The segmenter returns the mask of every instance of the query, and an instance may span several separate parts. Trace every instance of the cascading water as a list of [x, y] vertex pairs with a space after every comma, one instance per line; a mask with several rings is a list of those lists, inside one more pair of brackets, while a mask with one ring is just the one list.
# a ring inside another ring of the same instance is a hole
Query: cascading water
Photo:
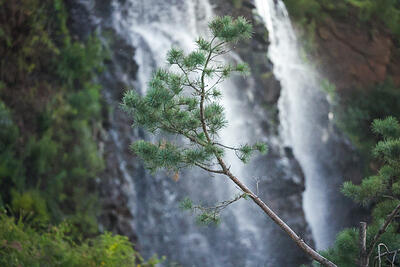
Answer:
[[[132, 208], [136, 209], [136, 228], [142, 251], [148, 256], [154, 252], [167, 255], [171, 259], [186, 265], [228, 266], [236, 264], [251, 266], [257, 262], [264, 261], [268, 243], [260, 240], [259, 230], [252, 220], [247, 219], [248, 214], [241, 207], [248, 203], [241, 203], [237, 205], [238, 209], [225, 217], [230, 219], [217, 228], [202, 228], [193, 224], [193, 218], [184, 214], [177, 209], [177, 202], [189, 191], [191, 197], [198, 201], [205, 199], [213, 201], [229, 198], [238, 193], [235, 187], [230, 185], [223, 177], [208, 179], [209, 174], [198, 171], [191, 171], [181, 176], [192, 176], [190, 181], [182, 181], [178, 186], [163, 174], [152, 177], [146, 175], [141, 182], [136, 182], [138, 201]], [[211, 7], [207, 1], [163, 1], [130, 1], [128, 6], [115, 2], [114, 24], [120, 33], [127, 35], [136, 50], [135, 60], [139, 67], [136, 89], [143, 92], [146, 88], [146, 84], [155, 68], [164, 65], [166, 52], [174, 45], [187, 50], [194, 48], [194, 38], [206, 32], [208, 22], [211, 18]], [[223, 135], [230, 141], [239, 141], [237, 137], [240, 129], [245, 129], [244, 117], [228, 111], [228, 118], [236, 122]], [[233, 110], [246, 109], [228, 100], [225, 104]], [[231, 91], [228, 95], [232, 101], [232, 95], [236, 94], [235, 84], [229, 83]], [[233, 167], [238, 172], [241, 167]], [[197, 191], [202, 188], [208, 192]], [[125, 17], [122, 11], [127, 11]], [[255, 245], [259, 249], [252, 249]], [[238, 214], [240, 210], [244, 213]]]
[[[104, 93], [110, 106], [116, 110], [110, 114], [108, 129], [110, 140], [106, 147], [108, 154], [108, 177], [113, 181], [123, 180], [115, 185], [119, 190], [111, 196], [117, 208], [122, 194], [128, 198], [126, 202], [132, 216], [118, 231], [124, 234], [130, 229], [136, 234], [140, 251], [146, 259], [154, 254], [166, 255], [169, 263], [176, 262], [184, 266], [298, 266], [309, 261], [304, 255], [283, 232], [250, 201], [240, 201], [224, 211], [221, 225], [217, 227], [204, 227], [196, 225], [193, 217], [179, 209], [179, 201], [188, 196], [196, 202], [212, 204], [218, 201], [229, 199], [239, 192], [235, 186], [223, 176], [211, 177], [208, 173], [195, 169], [182, 173], [180, 179], [177, 183], [166, 174], [152, 176], [145, 171], [137, 159], [133, 159], [127, 151], [130, 143], [137, 138], [151, 138], [140, 131], [132, 131], [129, 127], [130, 122], [117, 108], [124, 89], [132, 87], [143, 94], [152, 73], [157, 67], [165, 67], [166, 53], [171, 46], [179, 46], [186, 50], [194, 49], [194, 38], [207, 32], [207, 24], [213, 15], [210, 3], [204, 0], [114, 0], [110, 1], [94, 0], [76, 0], [82, 3], [89, 9], [95, 23], [106, 33], [110, 28], [116, 33], [114, 57], [111, 64], [101, 80], [105, 89]], [[229, 125], [221, 134], [221, 138], [226, 145], [233, 145], [248, 142], [267, 141], [269, 145], [269, 155], [258, 157], [249, 165], [243, 165], [232, 154], [227, 154], [226, 159], [231, 166], [231, 170], [269, 204], [305, 239], [309, 239], [309, 233], [304, 217], [302, 205], [303, 179], [302, 173], [292, 154], [283, 149], [278, 138], [269, 129], [272, 125], [267, 125], [265, 111], [261, 103], [249, 96], [257, 90], [251, 76], [247, 78], [232, 77], [222, 85], [223, 100]], [[235, 55], [225, 61], [239, 61], [239, 57]], [[120, 87], [119, 82], [126, 84]]]
[[[153, 177], [141, 171], [142, 178], [136, 174], [130, 175], [126, 174], [128, 167], [121, 171], [127, 179], [132, 179], [135, 192], [130, 194], [130, 206], [135, 218], [133, 223], [142, 253], [147, 257], [155, 253], [167, 256], [170, 262], [175, 261], [186, 266], [258, 266], [282, 264], [286, 266], [296, 266], [307, 261], [282, 232], [252, 204], [244, 200], [235, 204], [234, 208], [224, 212], [222, 225], [215, 227], [199, 227], [194, 222], [194, 218], [179, 210], [178, 202], [188, 195], [195, 201], [205, 201], [209, 204], [230, 198], [239, 192], [225, 177], [219, 176], [212, 178], [207, 173], [197, 170], [191, 170], [181, 175], [181, 180], [177, 183], [162, 174]], [[206, 34], [208, 21], [212, 18], [212, 7], [206, 0], [176, 0], [162, 1], [152, 0], [142, 1], [138, 0], [122, 1], [115, 0], [113, 4], [112, 27], [136, 48], [135, 60], [139, 67], [134, 89], [143, 93], [146, 89], [146, 84], [155, 68], [164, 66], [166, 53], [171, 46], [179, 46], [186, 50], [193, 49], [195, 37]], [[224, 101], [230, 126], [221, 134], [224, 142], [235, 144], [266, 139], [260, 126], [262, 114], [255, 111], [254, 104], [249, 103], [246, 91], [237, 84], [249, 86], [237, 77], [223, 84]], [[260, 181], [260, 196], [272, 195], [269, 183], [276, 178], [289, 181], [299, 179], [291, 171], [290, 160], [283, 161], [277, 156], [271, 156], [268, 160], [264, 157], [257, 160], [262, 165], [257, 167], [257, 172], [251, 171], [244, 172], [243, 165], [228, 154], [228, 160], [232, 165], [232, 170], [250, 185], [255, 185], [254, 175], [260, 175], [270, 182]], [[301, 207], [291, 207], [299, 216], [292, 223], [306, 233]], [[288, 172], [280, 172], [279, 176], [265, 177], [272, 165], [275, 169], [286, 168]], [[296, 202], [296, 188], [290, 193], [283, 193], [280, 200], [274, 200], [279, 205], [280, 201], [288, 202], [284, 194]], [[280, 247], [293, 248], [290, 252], [282, 252]], [[114, 138], [114, 142], [120, 142], [121, 134]], [[286, 186], [285, 182], [280, 182], [282, 189]], [[236, 60], [234, 57], [226, 60]]]
[[331, 122], [332, 116], [326, 95], [322, 92], [318, 75], [301, 57], [300, 47], [285, 6], [282, 0], [255, 0], [257, 9], [268, 29], [270, 43], [268, 55], [274, 66], [273, 72], [281, 84], [282, 89], [279, 101], [279, 116], [281, 124], [281, 138], [285, 146], [292, 147], [295, 156], [298, 160], [304, 172], [306, 181], [306, 189], [304, 195], [304, 208], [307, 220], [310, 224], [316, 244], [318, 249], [328, 248], [332, 244], [336, 234], [347, 223], [350, 207], [339, 191], [340, 186], [343, 180], [343, 171], [336, 160], [341, 157], [339, 149], [340, 138], [336, 134]]

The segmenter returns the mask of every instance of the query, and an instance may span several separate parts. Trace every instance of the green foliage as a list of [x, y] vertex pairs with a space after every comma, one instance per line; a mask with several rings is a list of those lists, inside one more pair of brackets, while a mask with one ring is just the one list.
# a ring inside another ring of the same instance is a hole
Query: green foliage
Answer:
[[[148, 89], [143, 97], [133, 90], [126, 92], [123, 98], [122, 107], [133, 119], [135, 125], [142, 127], [152, 133], [156, 134], [161, 133], [166, 138], [156, 143], [140, 140], [131, 145], [131, 149], [145, 162], [147, 168], [154, 172], [163, 168], [177, 173], [183, 168], [196, 166], [215, 173], [223, 173], [222, 171], [213, 169], [221, 160], [226, 149], [234, 151], [239, 159], [246, 163], [255, 150], [266, 154], [266, 145], [262, 143], [244, 144], [239, 147], [232, 147], [221, 144], [218, 132], [227, 125], [223, 107], [219, 102], [221, 94], [218, 85], [233, 73], [245, 75], [249, 73], [249, 68], [247, 64], [241, 63], [234, 65], [222, 63], [216, 59], [230, 50], [230, 44], [251, 38], [252, 32], [252, 26], [242, 17], [235, 19], [227, 17], [218, 17], [209, 23], [209, 28], [212, 35], [210, 41], [201, 37], [196, 40], [197, 50], [187, 53], [178, 48], [173, 48], [166, 54], [170, 69], [157, 69], [148, 85]], [[219, 211], [226, 206], [224, 201], [215, 207], [206, 208], [201, 206], [194, 206], [190, 200], [186, 199], [181, 204], [181, 208], [201, 211], [197, 218], [198, 223], [206, 224], [219, 222]], [[185, 137], [189, 142], [184, 143], [180, 140], [175, 143], [170, 141], [175, 136]], [[240, 196], [233, 201], [244, 197]]]
[[200, 225], [208, 225], [213, 224], [217, 225], [220, 224], [221, 220], [219, 214], [220, 213], [212, 212], [213, 211], [209, 212], [205, 211], [201, 213], [196, 217], [196, 222]]
[[103, 164], [94, 136], [101, 126], [101, 104], [100, 87], [92, 83], [95, 72], [101, 69], [106, 54], [97, 37], [89, 37], [86, 43], [71, 40], [66, 24], [67, 16], [63, 1], [59, 0], [26, 0], [19, 3], [12, 1], [7, 1], [0, 6], [0, 27], [2, 31], [0, 38], [0, 55], [3, 59], [0, 74], [3, 86], [0, 92], [1, 139], [0, 144], [0, 206], [7, 207], [15, 216], [20, 217], [36, 226], [46, 223], [57, 223], [68, 217], [76, 228], [76, 233], [87, 235], [97, 232], [97, 203], [94, 189], [94, 179], [102, 169]]
[[336, 101], [336, 86], [328, 80], [327, 79], [323, 79], [321, 83], [321, 86], [324, 91], [328, 95], [329, 99], [329, 101], [334, 102]]
[[[210, 42], [200, 37], [196, 42], [199, 49], [186, 55], [181, 49], [173, 48], [168, 52], [167, 60], [171, 66], [175, 66], [180, 69], [181, 73], [163, 69], [157, 70], [149, 84], [149, 88], [145, 96], [141, 96], [133, 90], [126, 92], [123, 99], [122, 107], [133, 117], [135, 125], [143, 127], [153, 133], [160, 131], [171, 134], [183, 135], [191, 141], [190, 146], [175, 145], [166, 140], [161, 141], [156, 144], [144, 141], [138, 141], [132, 145], [132, 150], [142, 158], [150, 170], [154, 171], [160, 168], [165, 168], [173, 171], [177, 171], [182, 168], [197, 165], [208, 165], [214, 156], [222, 157], [224, 148], [208, 139], [218, 137], [218, 132], [227, 125], [223, 107], [217, 102], [221, 94], [217, 86], [221, 82], [233, 72], [248, 73], [248, 68], [246, 64], [239, 64], [235, 66], [217, 64], [214, 59], [224, 53], [227, 43], [235, 42], [250, 38], [252, 32], [251, 25], [247, 23], [245, 19], [241, 18], [234, 20], [230, 17], [224, 17], [213, 20], [209, 25], [213, 37]], [[239, 158], [246, 161], [253, 150], [265, 151], [265, 146], [257, 143], [255, 146], [245, 145], [237, 149]], [[203, 131], [202, 119], [208, 135]], [[214, 78], [219, 79], [212, 84]], [[191, 89], [192, 97], [188, 94]]]
[[[339, 233], [336, 239], [333, 247], [321, 253], [325, 257], [334, 262], [337, 266], [344, 267], [352, 267], [356, 266], [356, 261], [359, 255], [358, 240], [358, 233], [356, 229], [348, 229]], [[315, 262], [314, 265], [319, 266]]]
[[223, 201], [219, 203], [215, 206], [211, 206], [195, 205], [191, 199], [187, 197], [181, 201], [180, 206], [181, 209], [193, 213], [197, 214], [196, 218], [196, 222], [200, 225], [208, 225], [212, 224], [216, 225], [220, 224], [221, 220], [220, 215], [221, 211], [233, 203], [241, 199], [248, 199], [248, 195], [244, 193], [238, 195], [231, 200]]
[[192, 210], [193, 206], [193, 203], [191, 199], [187, 197], [185, 198], [180, 203], [180, 208], [184, 210]]
[[91, 266], [95, 267], [106, 266], [110, 267], [115, 266], [135, 266], [152, 267], [161, 261], [155, 257], [146, 262], [142, 259], [138, 253], [133, 249], [131, 244], [126, 237], [106, 233], [79, 243], [74, 242], [70, 235], [70, 225], [63, 223], [57, 227], [53, 227], [41, 233], [20, 221], [15, 222], [13, 218], [7, 216], [3, 213], [0, 213], [0, 266], [19, 266], [23, 267], [48, 266]]
[[[372, 249], [373, 253], [370, 259], [372, 265], [377, 255], [377, 244], [383, 243], [390, 251], [394, 251], [400, 247], [399, 221], [393, 220], [384, 234], [380, 237], [375, 247], [371, 247], [375, 237], [380, 231], [384, 222], [400, 203], [400, 193], [399, 189], [400, 179], [400, 123], [393, 117], [389, 117], [383, 120], [375, 120], [372, 124], [372, 130], [383, 139], [376, 144], [374, 151], [374, 156], [384, 164], [376, 175], [365, 178], [360, 185], [355, 185], [350, 182], [346, 182], [343, 186], [342, 190], [344, 194], [361, 204], [373, 206], [372, 215], [372, 222], [367, 229], [367, 247]], [[359, 255], [358, 238], [358, 232], [354, 229], [349, 229], [340, 233], [337, 238], [334, 247], [324, 252], [325, 256], [334, 262], [339, 266], [354, 266]], [[392, 266], [385, 259], [382, 266]]]
[[57, 60], [57, 72], [60, 77], [66, 81], [71, 87], [74, 80], [90, 80], [93, 74], [92, 71], [101, 71], [103, 67], [103, 61], [98, 59], [105, 58], [105, 51], [103, 51], [101, 43], [99, 39], [94, 37], [90, 37], [85, 44], [77, 42], [65, 42], [64, 46]]
[[200, 225], [208, 225], [213, 224], [218, 225], [220, 222], [220, 218], [219, 209], [218, 211], [216, 207], [204, 207], [200, 205], [194, 205], [194, 204], [190, 198], [186, 197], [185, 199], [180, 202], [180, 207], [182, 210], [189, 211], [193, 213], [197, 213], [196, 220], [196, 222]]
[[400, 91], [389, 79], [388, 81], [368, 89], [357, 90], [352, 94], [341, 99], [339, 105], [337, 116], [337, 123], [342, 130], [346, 133], [352, 142], [360, 151], [363, 156], [369, 161], [369, 152], [376, 142], [378, 140], [371, 135], [369, 130], [371, 124], [375, 118], [384, 118], [391, 115], [396, 117], [400, 117]]
[[14, 212], [18, 213], [18, 217], [22, 219], [26, 222], [28, 222], [32, 225], [45, 225], [49, 220], [49, 216], [46, 203], [45, 201], [38, 191], [34, 190], [30, 190], [32, 191], [27, 191], [21, 194], [16, 191], [12, 191], [12, 199], [11, 208]]
[[321, 13], [321, 1], [313, 0], [284, 0], [285, 4], [288, 9], [289, 13], [295, 18], [300, 19], [314, 18], [314, 17], [318, 18]]
[[383, 22], [392, 32], [396, 37], [400, 36], [400, 8], [399, 4], [397, 0], [368, 0], [370, 1], [362, 0], [347, 0], [348, 4], [353, 6], [359, 9], [359, 18], [364, 21], [368, 21], [378, 17], [382, 23]]
[[[63, 0], [25, 0], [21, 1], [0, 1], [0, 101], [0, 266], [154, 266], [160, 261], [154, 258], [146, 263], [133, 249], [131, 244], [126, 237], [112, 235], [108, 233], [95, 237], [98, 233], [97, 217], [99, 210], [95, 180], [103, 168], [103, 159], [97, 147], [96, 139], [102, 123], [100, 86], [93, 83], [94, 75], [102, 69], [104, 60], [108, 53], [103, 48], [98, 38], [94, 36], [88, 37], [86, 42], [72, 41], [67, 26], [67, 14]], [[7, 216], [3, 209], [9, 211]]]
[[[215, 19], [209, 23], [209, 27], [212, 35], [220, 40], [225, 43], [228, 42], [233, 42], [233, 43], [251, 38], [252, 34], [253, 34], [252, 29], [252, 25], [243, 17], [238, 17], [236, 20], [229, 16], [225, 16], [220, 18]], [[219, 46], [216, 46], [216, 53], [219, 49]]]
[[374, 120], [372, 126], [374, 132], [379, 134], [384, 139], [377, 143], [373, 151], [376, 158], [380, 159], [384, 164], [378, 172], [378, 174], [367, 178], [363, 180], [361, 185], [355, 185], [349, 182], [345, 183], [343, 188], [343, 192], [357, 201], [366, 204], [373, 201], [378, 202], [388, 197], [396, 198], [397, 196], [393, 190], [392, 186], [397, 184], [400, 180], [400, 126], [397, 120], [393, 117], [389, 117], [383, 120]]
[[330, 0], [284, 0], [289, 12], [296, 20], [305, 25], [314, 21], [320, 21], [329, 16], [339, 16], [337, 17], [353, 16], [354, 12], [358, 15], [360, 22], [364, 24], [377, 20], [389, 29], [398, 40], [400, 37], [400, 6], [397, 0], [338, 0], [334, 1]]
[[11, 118], [9, 110], [6, 107], [3, 102], [0, 101], [0, 197], [0, 206], [2, 206], [9, 201], [11, 197], [9, 187], [8, 189], [9, 184], [13, 184], [17, 187], [23, 187], [24, 179], [22, 175], [22, 164], [17, 158], [15, 151], [19, 134], [18, 128], [13, 122]]

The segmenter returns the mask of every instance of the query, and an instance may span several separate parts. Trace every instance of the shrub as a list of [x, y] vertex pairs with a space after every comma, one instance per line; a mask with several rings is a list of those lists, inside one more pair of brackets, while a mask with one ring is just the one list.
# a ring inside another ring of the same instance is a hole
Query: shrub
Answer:
[[41, 233], [20, 221], [15, 222], [13, 218], [6, 215], [2, 212], [0, 215], [0, 266], [40, 267], [49, 266], [90, 266], [97, 267], [101, 266], [114, 267], [135, 266], [152, 267], [161, 261], [155, 257], [146, 262], [142, 259], [138, 253], [133, 249], [131, 244], [126, 237], [106, 233], [76, 244], [70, 236], [70, 225], [63, 223], [57, 227], [53, 227]]

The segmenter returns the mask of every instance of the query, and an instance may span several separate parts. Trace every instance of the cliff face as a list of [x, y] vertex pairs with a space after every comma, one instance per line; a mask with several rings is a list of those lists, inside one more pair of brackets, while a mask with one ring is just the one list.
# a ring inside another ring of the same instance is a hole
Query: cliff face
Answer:
[[[336, 88], [333, 108], [337, 124], [357, 149], [364, 167], [364, 173], [370, 170], [377, 170], [379, 163], [374, 162], [370, 152], [377, 140], [371, 132], [370, 125], [375, 118], [384, 118], [388, 116], [400, 117], [400, 55], [399, 36], [395, 34], [379, 18], [371, 19], [367, 22], [359, 19], [359, 10], [348, 7], [346, 15], [341, 15], [325, 10], [326, 14], [319, 19], [314, 19], [315, 27], [310, 27], [308, 33], [303, 22], [297, 24], [301, 31], [307, 35], [314, 37], [313, 48], [310, 52], [312, 58], [322, 76], [328, 79]], [[349, 176], [352, 181], [358, 184], [363, 176], [361, 172]], [[301, 21], [301, 17], [293, 20]]]
[[399, 49], [390, 33], [386, 29], [379, 25], [361, 26], [355, 17], [350, 17], [345, 19], [330, 17], [316, 27], [316, 56], [322, 68], [322, 72], [330, 80], [334, 82], [340, 94], [345, 94], [346, 91], [358, 88], [366, 88], [385, 81], [390, 76], [396, 85], [400, 85], [400, 54]]

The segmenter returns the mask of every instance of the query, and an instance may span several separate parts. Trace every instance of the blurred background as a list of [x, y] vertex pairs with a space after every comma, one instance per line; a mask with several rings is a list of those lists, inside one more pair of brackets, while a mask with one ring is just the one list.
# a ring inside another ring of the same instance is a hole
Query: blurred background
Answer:
[[250, 202], [244, 200], [234, 204], [223, 213], [221, 225], [198, 226], [194, 217], [179, 208], [179, 203], [187, 196], [198, 202], [210, 204], [230, 198], [239, 191], [224, 178], [193, 169], [184, 172], [176, 182], [170, 173], [150, 174], [128, 148], [134, 140], [158, 138], [131, 127], [133, 121], [118, 107], [124, 92], [132, 88], [143, 95], [154, 69], [166, 66], [166, 53], [173, 45], [188, 51], [195, 48], [194, 40], [199, 36], [209, 37], [207, 23], [215, 16], [243, 16], [254, 25], [254, 37], [247, 42], [238, 43], [224, 60], [232, 62], [247, 62], [252, 69], [249, 77], [233, 76], [221, 86], [229, 125], [220, 136], [231, 143], [261, 141], [268, 142], [269, 153], [245, 165], [232, 159], [232, 170], [308, 242], [320, 250], [331, 248], [338, 232], [368, 218], [370, 207], [359, 207], [340, 193], [342, 182], [351, 180], [356, 184], [380, 166], [369, 153], [377, 140], [370, 130], [372, 120], [390, 115], [400, 118], [400, 2], [396, 0], [276, 0], [0, 0], [0, 243], [0, 252], [9, 257], [0, 262], [6, 266], [128, 266], [132, 263], [152, 266], [158, 262], [152, 255], [167, 256], [161, 266], [298, 266], [311, 262], [281, 230]]

